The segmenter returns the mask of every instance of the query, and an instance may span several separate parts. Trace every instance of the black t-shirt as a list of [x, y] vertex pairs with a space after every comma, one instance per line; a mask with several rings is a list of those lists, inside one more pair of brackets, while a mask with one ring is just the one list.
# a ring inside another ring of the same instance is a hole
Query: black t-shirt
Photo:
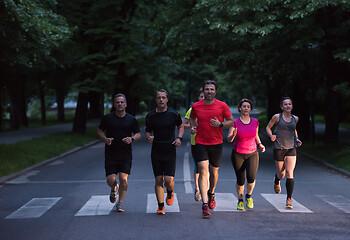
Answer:
[[166, 143], [173, 142], [175, 139], [175, 126], [180, 126], [182, 123], [181, 117], [179, 113], [174, 110], [168, 107], [167, 111], [163, 112], [157, 112], [153, 110], [147, 114], [146, 119], [146, 132], [153, 132], [154, 138], [154, 142]]
[[105, 150], [106, 155], [111, 154], [118, 158], [122, 159], [131, 157], [131, 153], [132, 149], [131, 144], [122, 143], [122, 139], [126, 137], [131, 137], [131, 134], [140, 132], [139, 126], [137, 121], [135, 117], [127, 113], [124, 117], [120, 118], [121, 117], [116, 116], [115, 112], [110, 112], [112, 113], [107, 114], [103, 117], [99, 126], [100, 129], [106, 132], [106, 138], [114, 138], [111, 145], [107, 145]]

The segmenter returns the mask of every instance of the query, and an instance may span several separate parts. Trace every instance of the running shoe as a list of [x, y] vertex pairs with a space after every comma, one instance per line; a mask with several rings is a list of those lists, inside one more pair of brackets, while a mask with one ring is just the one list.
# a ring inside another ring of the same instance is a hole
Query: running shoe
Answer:
[[208, 190], [208, 201], [209, 199], [208, 204], [210, 209], [214, 209], [216, 206], [215, 198], [215, 194], [213, 194], [215, 193], [211, 194], [209, 192]]
[[293, 208], [291, 198], [287, 198], [286, 201], [286, 208], [291, 209]]
[[117, 199], [117, 194], [119, 187], [117, 183], [114, 189], [111, 189], [110, 197], [109, 198], [111, 203], [116, 203]]
[[119, 212], [124, 212], [124, 208], [122, 204], [123, 203], [117, 203], [116, 207], [116, 211]]
[[163, 206], [161, 210], [159, 206], [156, 213], [159, 215], [165, 215], [165, 207]]
[[208, 204], [203, 204], [202, 207], [202, 216], [205, 218], [211, 215], [210, 211], [209, 210]]
[[201, 199], [201, 195], [199, 189], [195, 189], [195, 191], [194, 195], [195, 201], [200, 201]]
[[247, 198], [246, 196], [246, 205], [248, 209], [250, 209], [254, 208], [253, 198], [251, 197]]
[[275, 184], [275, 180], [274, 183], [274, 190], [276, 194], [279, 194], [281, 192], [281, 188], [280, 181], [278, 185]]
[[244, 205], [243, 201], [238, 201], [237, 206], [237, 210], [245, 211], [244, 210]]
[[174, 200], [174, 195], [173, 190], [169, 196], [169, 193], [167, 193], [166, 202], [167, 205], [170, 206], [173, 204]]

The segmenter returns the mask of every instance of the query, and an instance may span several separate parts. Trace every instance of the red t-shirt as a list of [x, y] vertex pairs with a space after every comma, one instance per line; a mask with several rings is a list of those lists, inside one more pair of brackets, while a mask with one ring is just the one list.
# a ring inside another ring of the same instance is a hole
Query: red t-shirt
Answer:
[[223, 143], [223, 129], [219, 127], [212, 127], [210, 124], [210, 119], [215, 119], [215, 117], [221, 122], [229, 118], [232, 114], [227, 104], [219, 100], [215, 99], [213, 103], [209, 105], [206, 105], [203, 100], [200, 101], [193, 104], [191, 113], [191, 117], [196, 118], [198, 124], [197, 129], [197, 133], [195, 139], [196, 143], [206, 145], [214, 145]]

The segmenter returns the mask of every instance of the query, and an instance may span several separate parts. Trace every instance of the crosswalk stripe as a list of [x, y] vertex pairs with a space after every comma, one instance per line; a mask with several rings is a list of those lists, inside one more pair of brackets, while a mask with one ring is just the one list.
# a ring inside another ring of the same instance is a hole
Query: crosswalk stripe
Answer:
[[264, 198], [274, 206], [278, 211], [282, 212], [297, 213], [295, 212], [304, 213], [314, 213], [299, 203], [294, 199], [292, 199], [292, 201], [293, 209], [288, 209], [285, 207], [285, 203], [287, 195], [285, 194], [261, 194]]
[[191, 173], [189, 161], [189, 152], [185, 152], [184, 157], [183, 172], [184, 176], [184, 180], [185, 192], [188, 193], [194, 193], [193, 187], [192, 186], [191, 177]]
[[332, 196], [328, 195], [315, 195], [318, 197], [322, 199], [322, 200], [335, 207], [342, 211], [347, 212], [345, 213], [350, 213], [350, 200], [346, 199], [344, 196], [340, 195], [336, 195]]
[[5, 218], [8, 219], [29, 218], [38, 218], [55, 205], [61, 198], [62, 197], [56, 197], [52, 198], [34, 198], [32, 199], [20, 208]]
[[103, 215], [107, 215], [110, 213], [114, 206], [114, 204], [110, 202], [109, 197], [109, 195], [99, 195], [95, 196], [92, 196], [86, 203], [75, 215], [76, 216], [86, 216]]
[[215, 193], [215, 196], [216, 206], [214, 210], [215, 211], [239, 211], [236, 207], [236, 202], [237, 204], [238, 200], [233, 193]]
[[[147, 199], [147, 206], [146, 213], [156, 213], [157, 207], [158, 209], [158, 203], [156, 198], [156, 194], [148, 194]], [[178, 202], [176, 193], [174, 193], [174, 201], [172, 205], [170, 206], [166, 205], [166, 194], [164, 194], [165, 212], [180, 212], [180, 210]]]

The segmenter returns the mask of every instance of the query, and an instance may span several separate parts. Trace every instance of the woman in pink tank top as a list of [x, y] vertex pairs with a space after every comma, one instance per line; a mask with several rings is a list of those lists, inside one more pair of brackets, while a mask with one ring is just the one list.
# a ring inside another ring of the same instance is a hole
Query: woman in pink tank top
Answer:
[[238, 199], [237, 210], [244, 210], [243, 196], [244, 192], [245, 176], [247, 176], [247, 189], [245, 198], [246, 200], [246, 205], [248, 209], [252, 209], [254, 207], [252, 193], [255, 186], [255, 179], [259, 164], [259, 155], [257, 149], [258, 145], [263, 153], [265, 150], [265, 146], [261, 143], [258, 132], [259, 123], [257, 119], [250, 117], [250, 113], [253, 108], [252, 100], [247, 99], [242, 99], [238, 105], [238, 110], [241, 114], [240, 117], [234, 120], [234, 125], [229, 130], [227, 139], [230, 143], [235, 139], [231, 156], [231, 160], [237, 177], [236, 188]]

